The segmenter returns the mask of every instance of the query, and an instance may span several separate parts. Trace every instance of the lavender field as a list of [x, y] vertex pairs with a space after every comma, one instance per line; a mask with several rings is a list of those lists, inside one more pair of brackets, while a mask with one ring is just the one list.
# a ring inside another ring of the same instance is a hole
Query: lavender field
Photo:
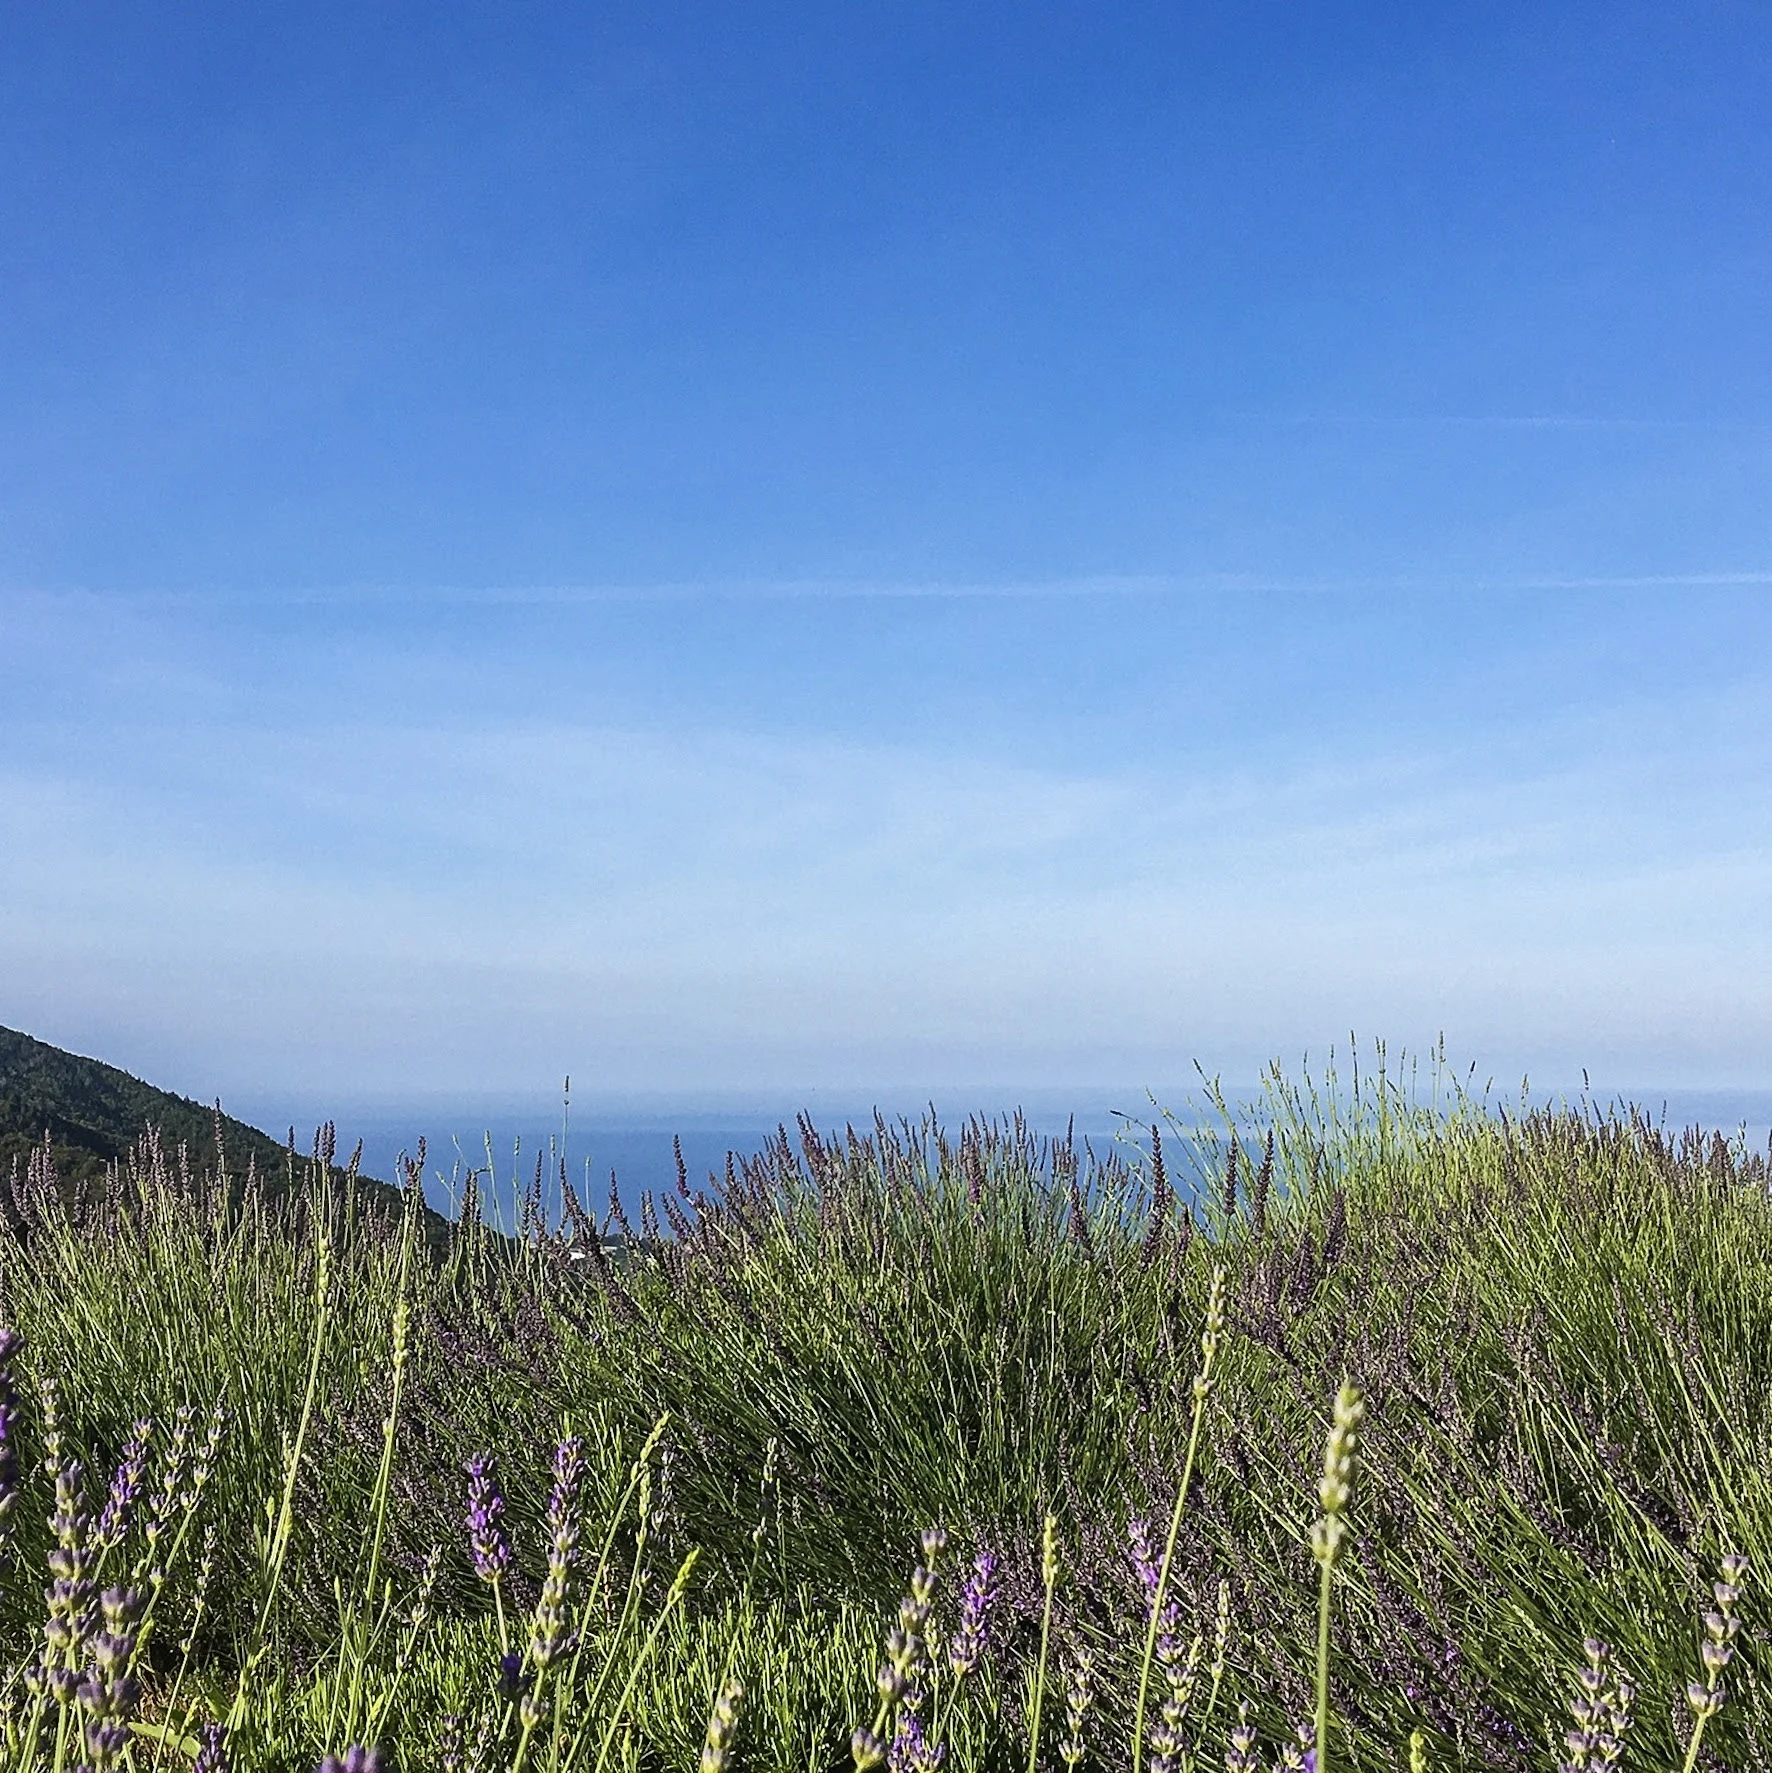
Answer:
[[[1274, 1076], [1259, 1107], [1101, 1152], [1009, 1123], [786, 1130], [755, 1158], [624, 1211], [539, 1179], [517, 1234], [426, 1213], [416, 1164], [402, 1197], [361, 1185], [324, 1150], [280, 1180], [147, 1139], [102, 1177], [68, 1181], [44, 1155], [12, 1166], [3, 1208], [4, 1757], [18, 1767], [592, 1772], [618, 1768], [1110, 1769], [1748, 1767], [1772, 1763], [1772, 1710], [1759, 1679], [1772, 1486], [1772, 1212], [1764, 1158], [1621, 1111], [1502, 1112], [1458, 1097], [1423, 1106], [1385, 1077], [1317, 1087]], [[1170, 1185], [1183, 1159], [1213, 1183], [1195, 1198]]]

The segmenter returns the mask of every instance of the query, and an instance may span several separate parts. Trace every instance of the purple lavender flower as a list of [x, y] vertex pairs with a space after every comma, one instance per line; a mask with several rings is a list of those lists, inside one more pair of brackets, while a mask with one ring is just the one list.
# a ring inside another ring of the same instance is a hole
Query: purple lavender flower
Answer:
[[101, 1555], [119, 1543], [128, 1533], [145, 1481], [149, 1445], [154, 1426], [151, 1419], [143, 1418], [133, 1422], [131, 1435], [112, 1481], [110, 1493], [94, 1530], [94, 1544]]
[[[927, 1633], [937, 1582], [938, 1561], [948, 1545], [946, 1531], [935, 1527], [922, 1535], [921, 1548], [928, 1563], [918, 1565], [911, 1574], [908, 1593], [900, 1600], [897, 1625], [886, 1635], [886, 1658], [875, 1671], [878, 1708], [871, 1728], [857, 1729], [852, 1739], [852, 1754], [858, 1771], [870, 1768], [900, 1751], [897, 1730], [888, 1744], [878, 1734], [901, 1716], [901, 1710], [915, 1713], [922, 1702], [921, 1679], [930, 1670]], [[895, 1765], [894, 1773], [906, 1773], [906, 1769]]]
[[92, 1627], [94, 1584], [91, 1578], [92, 1560], [87, 1536], [91, 1520], [85, 1509], [83, 1490], [84, 1469], [77, 1460], [68, 1460], [55, 1471], [56, 1508], [48, 1523], [56, 1541], [46, 1560], [53, 1581], [46, 1591], [47, 1613], [44, 1629], [45, 1651], [43, 1659], [46, 1685], [63, 1704], [73, 1699], [85, 1640]]
[[1152, 1725], [1149, 1738], [1151, 1753], [1149, 1764], [1150, 1773], [1174, 1773], [1176, 1758], [1181, 1746], [1179, 1734], [1161, 1715]]
[[1617, 1668], [1612, 1647], [1598, 1638], [1588, 1637], [1583, 1641], [1584, 1663], [1576, 1672], [1568, 1708], [1574, 1727], [1566, 1731], [1563, 1740], [1569, 1758], [1558, 1764], [1564, 1773], [1575, 1773], [1590, 1765], [1611, 1767], [1623, 1757], [1624, 1739], [1630, 1728], [1636, 1692], [1629, 1678]]
[[486, 1581], [497, 1583], [511, 1564], [511, 1549], [508, 1536], [499, 1521], [505, 1511], [505, 1501], [498, 1481], [496, 1460], [491, 1454], [474, 1455], [466, 1467], [468, 1479], [466, 1524], [474, 1566], [477, 1574]]
[[192, 1773], [229, 1773], [225, 1730], [223, 1724], [211, 1722], [202, 1726], [199, 1732], [200, 1747], [194, 1762]]
[[464, 1720], [458, 1713], [447, 1713], [443, 1716], [439, 1740], [438, 1765], [441, 1773], [461, 1773]]
[[150, 1497], [143, 1524], [145, 1545], [135, 1573], [135, 1580], [160, 1568], [160, 1546], [178, 1507], [179, 1496], [190, 1452], [194, 1423], [194, 1407], [187, 1401], [179, 1405], [174, 1414], [170, 1440], [163, 1458], [159, 1483]]
[[407, 1616], [407, 1629], [395, 1658], [395, 1675], [404, 1675], [410, 1669], [420, 1636], [431, 1617], [434, 1593], [442, 1562], [442, 1546], [432, 1546], [421, 1568], [417, 1590]]
[[1173, 1195], [1168, 1182], [1162, 1150], [1160, 1127], [1153, 1125], [1151, 1129], [1152, 1141], [1151, 1188], [1148, 1227], [1141, 1249], [1140, 1266], [1147, 1269], [1165, 1240]]
[[500, 1697], [509, 1702], [514, 1702], [525, 1694], [530, 1685], [530, 1676], [524, 1671], [522, 1654], [511, 1650], [501, 1655], [498, 1663], [497, 1689]]
[[85, 1575], [88, 1565], [88, 1530], [92, 1522], [84, 1503], [84, 1467], [76, 1460], [69, 1460], [59, 1467], [55, 1475], [55, 1511], [48, 1523], [57, 1543], [48, 1560], [52, 1576], [73, 1581]]
[[543, 1671], [563, 1656], [569, 1647], [568, 1619], [571, 1572], [576, 1561], [580, 1529], [577, 1495], [584, 1468], [583, 1440], [575, 1436], [560, 1442], [554, 1462], [554, 1484], [548, 1510], [550, 1537], [547, 1573], [530, 1633], [530, 1657], [536, 1668]]
[[179, 1505], [187, 1514], [195, 1510], [212, 1475], [229, 1418], [225, 1403], [218, 1399], [212, 1411], [204, 1442], [192, 1461], [189, 1487], [180, 1492]]
[[553, 1486], [548, 1511], [549, 1527], [556, 1527], [562, 1522], [575, 1515], [578, 1490], [585, 1468], [583, 1437], [571, 1436], [560, 1442], [556, 1450], [553, 1468]]
[[982, 1552], [975, 1557], [972, 1573], [962, 1589], [960, 1622], [949, 1648], [949, 1660], [955, 1675], [962, 1676], [970, 1674], [988, 1646], [988, 1612], [995, 1593], [993, 1583], [998, 1561], [992, 1553]]
[[[1150, 1734], [1151, 1758], [1149, 1764], [1150, 1773], [1173, 1773], [1182, 1747], [1182, 1726], [1190, 1709], [1197, 1679], [1203, 1639], [1196, 1635], [1183, 1656], [1174, 1630], [1165, 1630], [1156, 1640], [1156, 1653], [1165, 1681], [1165, 1698]], [[1172, 1616], [1173, 1607], [1164, 1610]]]
[[13, 1528], [12, 1517], [20, 1495], [18, 1451], [14, 1439], [19, 1413], [14, 1364], [23, 1347], [23, 1339], [12, 1330], [0, 1331], [0, 1558], [9, 1546]]
[[698, 1773], [724, 1773], [730, 1762], [731, 1748], [738, 1725], [740, 1710], [744, 1695], [742, 1683], [733, 1676], [722, 1687], [709, 1720], [698, 1765]]
[[79, 1703], [88, 1720], [84, 1734], [90, 1766], [98, 1773], [116, 1763], [128, 1738], [128, 1718], [141, 1693], [132, 1673], [143, 1598], [135, 1589], [110, 1588], [99, 1598], [103, 1627], [86, 1645], [93, 1662], [76, 1689]]
[[319, 1765], [318, 1773], [382, 1773], [383, 1765], [379, 1748], [374, 1746], [354, 1745], [347, 1748], [343, 1756], [327, 1755]]
[[931, 1566], [919, 1565], [912, 1572], [908, 1593], [900, 1600], [897, 1628], [887, 1635], [888, 1658], [906, 1682], [923, 1667], [927, 1629], [936, 1582], [936, 1572]]
[[1283, 1745], [1275, 1764], [1275, 1773], [1315, 1773], [1317, 1758], [1314, 1743], [1314, 1723], [1300, 1723], [1295, 1728], [1293, 1741]]
[[1254, 1750], [1256, 1735], [1255, 1727], [1249, 1722], [1247, 1701], [1240, 1701], [1238, 1708], [1238, 1721], [1229, 1734], [1225, 1763], [1226, 1773], [1258, 1773], [1258, 1762]]
[[128, 1741], [129, 1731], [126, 1724], [108, 1719], [95, 1718], [85, 1726], [84, 1737], [87, 1753], [86, 1767], [93, 1773], [100, 1773], [117, 1764]]
[[855, 1768], [861, 1773], [879, 1765], [886, 1757], [886, 1750], [875, 1732], [864, 1726], [854, 1730], [851, 1741], [852, 1757]]
[[[1128, 1522], [1127, 1530], [1129, 1555], [1148, 1609], [1155, 1606], [1162, 1583], [1161, 1556], [1150, 1537], [1150, 1524], [1142, 1517], [1133, 1517]], [[1177, 1601], [1166, 1597], [1158, 1622], [1158, 1633], [1154, 1647], [1156, 1660], [1166, 1671], [1178, 1662], [1182, 1654], [1178, 1633], [1180, 1615]]]
[[1148, 1602], [1154, 1602], [1161, 1576], [1160, 1559], [1151, 1540], [1149, 1522], [1142, 1517], [1133, 1517], [1127, 1523], [1128, 1549], [1135, 1573]]
[[1085, 1722], [1094, 1701], [1095, 1657], [1087, 1647], [1079, 1647], [1071, 1659], [1066, 1685], [1066, 1735], [1060, 1747], [1060, 1757], [1073, 1773], [1085, 1757]]
[[938, 1773], [945, 1759], [945, 1745], [931, 1745], [916, 1710], [906, 1709], [900, 1713], [897, 1730], [888, 1757], [889, 1773]]

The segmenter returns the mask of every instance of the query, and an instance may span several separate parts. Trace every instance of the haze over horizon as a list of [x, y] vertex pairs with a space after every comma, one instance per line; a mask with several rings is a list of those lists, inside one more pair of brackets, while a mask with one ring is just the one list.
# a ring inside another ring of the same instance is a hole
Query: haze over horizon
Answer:
[[1559, 1090], [1751, 1092], [1772, 1083], [1772, 352], [1765, 10], [1499, 6], [1469, 17], [1392, 7], [662, 7], [639, 13], [371, 7], [279, 18], [202, 6], [23, 13], [0, 48], [0, 1021], [197, 1096], [351, 1104], [544, 1098], [565, 1074], [612, 1097], [875, 1097], [1167, 1087], [1202, 1064], [1234, 1081], [1358, 1035]]

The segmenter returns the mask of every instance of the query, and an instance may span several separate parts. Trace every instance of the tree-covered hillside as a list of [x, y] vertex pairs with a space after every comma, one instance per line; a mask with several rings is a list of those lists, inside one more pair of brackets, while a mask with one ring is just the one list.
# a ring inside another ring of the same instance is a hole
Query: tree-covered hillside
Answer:
[[[0, 1177], [48, 1136], [55, 1167], [67, 1182], [101, 1174], [106, 1164], [124, 1156], [147, 1129], [155, 1128], [169, 1154], [188, 1146], [195, 1164], [212, 1169], [217, 1137], [217, 1109], [152, 1086], [111, 1065], [71, 1053], [17, 1031], [0, 1027]], [[284, 1184], [289, 1164], [287, 1148], [263, 1132], [225, 1114], [220, 1116], [220, 1135], [228, 1172], [241, 1177], [250, 1166], [274, 1189]]]

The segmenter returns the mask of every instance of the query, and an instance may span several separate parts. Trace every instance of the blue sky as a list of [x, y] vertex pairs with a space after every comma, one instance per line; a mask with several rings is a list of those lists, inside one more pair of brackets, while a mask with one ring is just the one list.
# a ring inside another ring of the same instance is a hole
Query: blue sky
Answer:
[[1764, 91], [1772, 16], [1755, 6], [1264, 7], [1139, 7], [22, 9], [0, 51], [0, 1019], [197, 1093], [387, 1099], [584, 1085], [644, 1093], [1169, 1084], [1201, 1061], [1234, 1077], [1358, 1032], [1518, 1074], [1631, 1087], [1750, 1087], [1772, 1068], [1772, 684], [1772, 190]]

